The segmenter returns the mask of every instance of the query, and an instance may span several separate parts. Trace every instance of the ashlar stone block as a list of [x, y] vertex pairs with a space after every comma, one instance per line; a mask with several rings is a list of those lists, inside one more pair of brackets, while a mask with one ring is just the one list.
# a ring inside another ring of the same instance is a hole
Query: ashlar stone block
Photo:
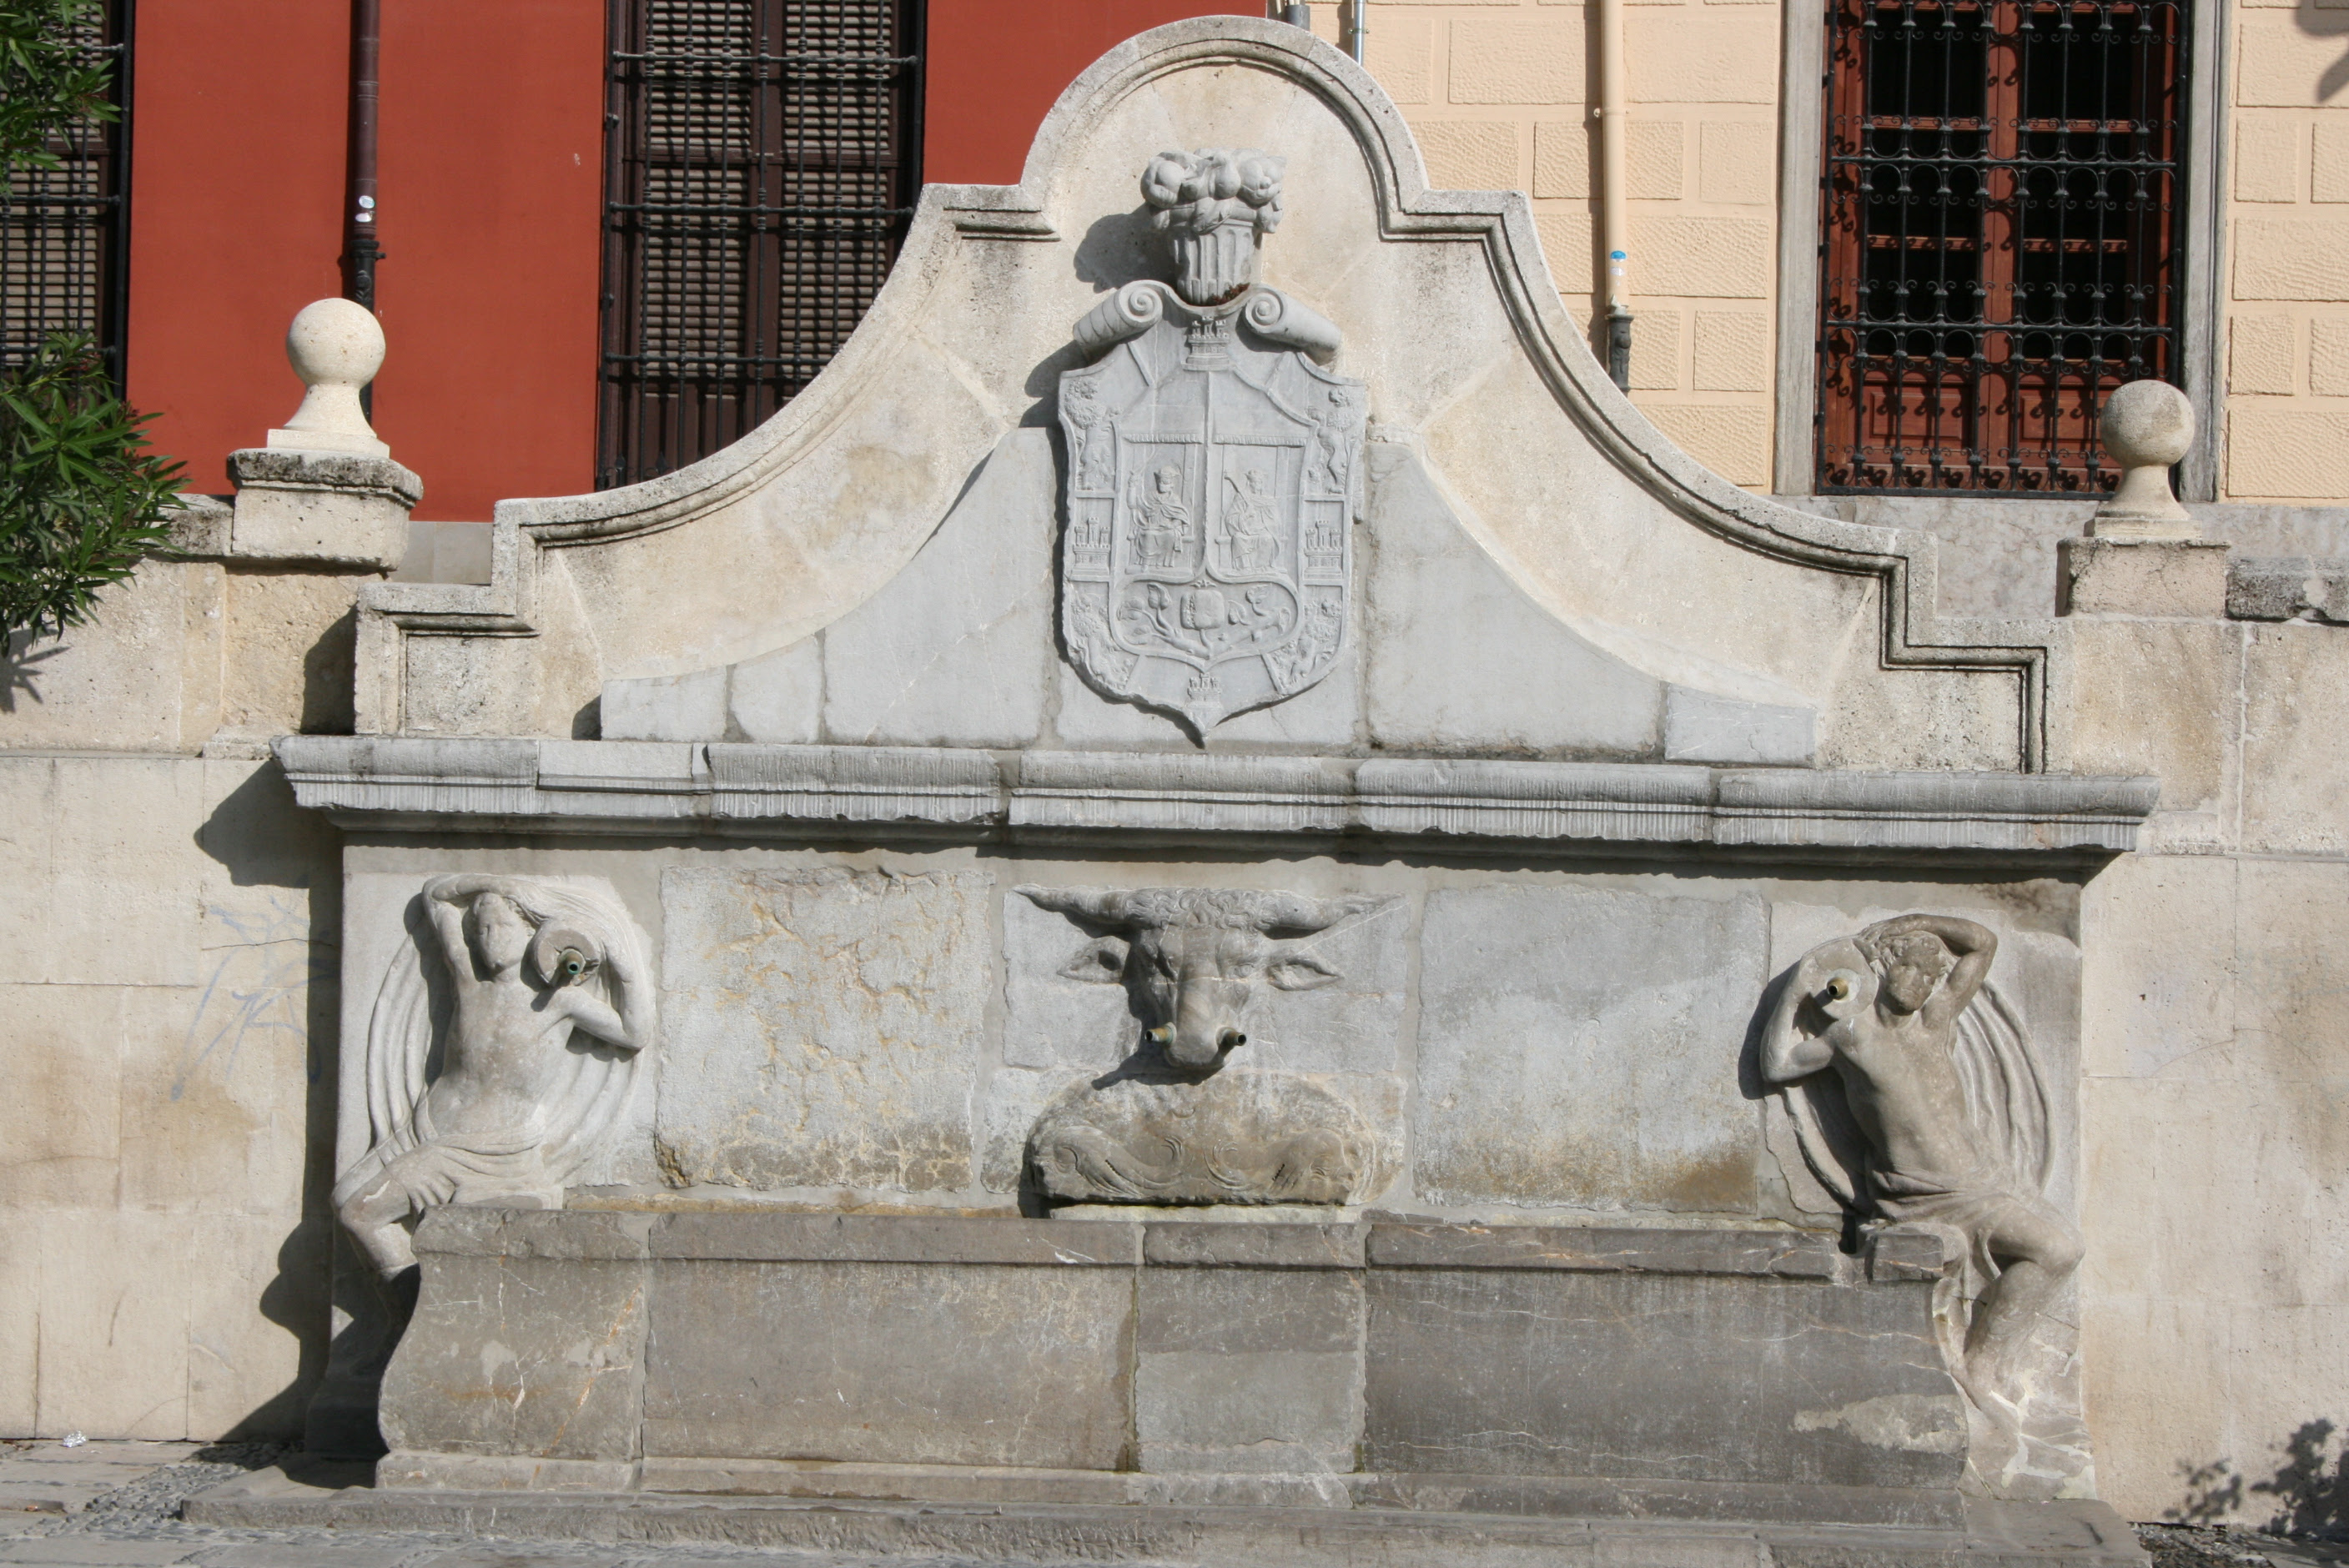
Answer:
[[2239, 394], [2290, 395], [2295, 388], [2294, 373], [2296, 323], [2289, 315], [2248, 314], [2236, 315], [2229, 322], [2229, 391]]
[[1515, 123], [1505, 121], [1441, 120], [1425, 122], [1413, 128], [1427, 165], [1430, 186], [1435, 189], [1491, 190], [1513, 188], [1518, 181], [1519, 130]]
[[1773, 200], [1776, 173], [1777, 142], [1775, 125], [1754, 121], [1705, 121], [1699, 129], [1699, 195], [1704, 201], [1756, 205], [1767, 204]]
[[1138, 1283], [1134, 1418], [1142, 1467], [1148, 1471], [1341, 1473], [1352, 1470], [1361, 1433], [1362, 1284], [1350, 1271], [1210, 1270], [1174, 1268], [1145, 1270]]
[[1759, 1115], [1739, 1090], [1737, 1056], [1762, 988], [1767, 940], [1762, 903], [1751, 894], [1716, 901], [1558, 885], [1443, 889], [1428, 896], [1422, 946], [1422, 1005], [1418, 1052], [1421, 1108], [1414, 1171], [1419, 1196], [1436, 1202], [1548, 1202], [1585, 1208], [1749, 1212], [1754, 1205]]
[[982, 1043], [991, 970], [988, 939], [988, 875], [975, 872], [678, 870], [664, 874], [666, 1011], [656, 1139], [670, 1180], [770, 1189], [805, 1185], [850, 1185], [921, 1191], [962, 1189], [970, 1181], [972, 1080]]
[[[1112, 1470], [1128, 1460], [1133, 1283], [1131, 1268], [974, 1264], [946, 1270], [897, 1263], [711, 1263], [671, 1266], [655, 1307], [654, 1353], [646, 1390], [645, 1447], [648, 1455], [789, 1458], [875, 1463], [1004, 1465]], [[791, 1332], [744, 1337], [740, 1324], [791, 1324]]]
[[[2320, 316], [2311, 322], [2310, 345], [2310, 391], [2321, 396], [2349, 396], [2349, 316]], [[2288, 383], [2283, 390], [2292, 390]]]
[[1582, 102], [1585, 88], [1584, 31], [1578, 16], [1551, 15], [1521, 20], [1516, 17], [1464, 19], [1452, 24], [1448, 98], [1454, 104], [1556, 104]]

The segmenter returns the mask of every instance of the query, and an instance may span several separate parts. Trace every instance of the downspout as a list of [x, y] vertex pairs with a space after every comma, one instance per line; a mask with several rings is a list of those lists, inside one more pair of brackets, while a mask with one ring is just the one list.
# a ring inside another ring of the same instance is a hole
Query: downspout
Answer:
[[1368, 29], [1367, 12], [1368, 0], [1343, 0], [1340, 8], [1340, 47], [1359, 64], [1364, 61]]
[[1594, 110], [1599, 139], [1600, 196], [1599, 223], [1601, 246], [1606, 261], [1602, 295], [1605, 311], [1606, 358], [1609, 375], [1619, 389], [1629, 392], [1631, 317], [1628, 278], [1629, 238], [1626, 196], [1627, 89], [1623, 50], [1622, 0], [1596, 0], [1596, 22], [1599, 36], [1599, 101]]
[[376, 308], [376, 267], [382, 255], [377, 232], [378, 212], [377, 182], [380, 0], [354, 0], [351, 93], [349, 109], [349, 206], [347, 223], [347, 296], [372, 311]]

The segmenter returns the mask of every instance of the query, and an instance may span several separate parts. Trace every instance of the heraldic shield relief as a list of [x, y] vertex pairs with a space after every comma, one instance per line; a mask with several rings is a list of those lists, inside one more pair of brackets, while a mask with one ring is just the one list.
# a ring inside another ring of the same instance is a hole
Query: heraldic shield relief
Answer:
[[1067, 526], [1061, 554], [1062, 632], [1071, 660], [1103, 694], [1183, 716], [1199, 738], [1230, 715], [1280, 701], [1317, 683], [1334, 665], [1348, 637], [1351, 543], [1366, 406], [1364, 385], [1323, 368], [1340, 344], [1333, 325], [1255, 278], [1261, 237], [1278, 223], [1281, 160], [1259, 152], [1209, 150], [1154, 159], [1143, 186], [1175, 250], [1177, 283], [1129, 283], [1077, 325], [1075, 337], [1098, 361], [1061, 375], [1059, 408], [1069, 448]]

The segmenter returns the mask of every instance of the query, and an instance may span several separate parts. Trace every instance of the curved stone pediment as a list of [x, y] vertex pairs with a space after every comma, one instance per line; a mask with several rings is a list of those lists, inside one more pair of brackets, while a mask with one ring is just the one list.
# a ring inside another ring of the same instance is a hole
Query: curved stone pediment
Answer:
[[[926, 187], [898, 267], [850, 344], [797, 400], [740, 443], [663, 480], [593, 496], [501, 503], [514, 566], [497, 626], [381, 589], [367, 608], [396, 636], [455, 634], [488, 645], [478, 660], [393, 664], [363, 729], [559, 734], [594, 699], [603, 738], [1125, 750], [1255, 749], [1875, 769], [2027, 770], [2063, 766], [2064, 645], [2058, 623], [1937, 621], [1930, 539], [1816, 518], [1736, 490], [1669, 443], [1606, 379], [1557, 294], [1522, 194], [1430, 191], [1411, 132], [1374, 80], [1351, 61], [1293, 26], [1225, 15], [1161, 26], [1110, 51], [1066, 91], [1040, 132], [1018, 187]], [[1296, 689], [1255, 694], [1250, 712], [1167, 691], [1125, 693], [1070, 658], [1057, 553], [1071, 516], [1058, 389], [1063, 373], [1142, 350], [1074, 331], [1134, 283], [1174, 277], [1137, 178], [1167, 148], [1264, 148], [1286, 161], [1278, 232], [1261, 234], [1261, 284], [1343, 339], [1319, 377], [1368, 388], [1345, 639]], [[450, 695], [466, 679], [512, 687], [504, 707]], [[518, 679], [515, 627], [553, 638]]]

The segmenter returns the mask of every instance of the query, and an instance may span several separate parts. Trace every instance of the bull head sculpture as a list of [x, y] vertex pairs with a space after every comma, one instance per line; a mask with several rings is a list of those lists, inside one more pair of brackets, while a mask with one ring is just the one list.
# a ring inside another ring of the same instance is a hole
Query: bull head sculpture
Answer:
[[1022, 886], [1013, 890], [1037, 904], [1103, 932], [1060, 971], [1068, 979], [1124, 985], [1150, 1038], [1174, 1068], [1203, 1075], [1218, 1069], [1230, 1051], [1246, 1045], [1245, 1015], [1261, 982], [1287, 991], [1328, 985], [1341, 977], [1318, 956], [1295, 945], [1293, 939], [1311, 935], [1386, 901], [1374, 898], [1313, 899], [1295, 894], [1249, 891], [1157, 888], [1126, 891]]

